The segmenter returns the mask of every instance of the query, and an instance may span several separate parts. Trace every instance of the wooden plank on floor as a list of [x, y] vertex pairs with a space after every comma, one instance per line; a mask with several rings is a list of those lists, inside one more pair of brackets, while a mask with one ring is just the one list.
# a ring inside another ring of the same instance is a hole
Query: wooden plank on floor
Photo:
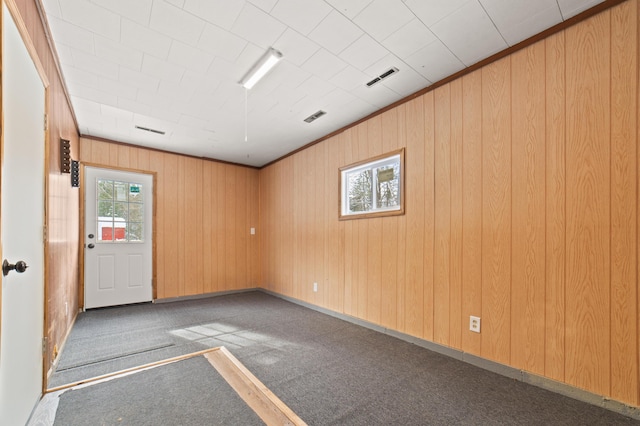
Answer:
[[300, 418], [261, 382], [223, 346], [216, 351], [205, 353], [204, 356], [211, 364], [239, 395], [267, 425], [293, 425], [300, 426], [307, 424]]

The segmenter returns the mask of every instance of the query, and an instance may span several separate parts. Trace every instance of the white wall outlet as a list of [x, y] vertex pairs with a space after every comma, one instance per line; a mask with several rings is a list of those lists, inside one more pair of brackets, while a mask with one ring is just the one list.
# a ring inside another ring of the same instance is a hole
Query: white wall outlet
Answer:
[[481, 327], [481, 318], [479, 317], [474, 316], [470, 316], [470, 320], [469, 327], [470, 331], [478, 333], [480, 333]]
[[256, 231], [255, 228], [251, 227], [253, 228], [250, 228], [250, 235], [255, 235]]
[[318, 284], [319, 283], [315, 282], [313, 284], [313, 291], [316, 292], [318, 291]]

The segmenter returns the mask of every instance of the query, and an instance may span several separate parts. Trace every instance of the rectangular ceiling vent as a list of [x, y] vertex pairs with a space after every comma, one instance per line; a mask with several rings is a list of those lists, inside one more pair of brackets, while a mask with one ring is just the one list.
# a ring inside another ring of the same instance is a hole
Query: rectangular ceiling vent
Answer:
[[162, 135], [165, 135], [165, 131], [158, 130], [140, 126], [136, 125], [135, 124], [135, 128], [138, 129], [145, 131]]
[[388, 70], [384, 72], [370, 81], [366, 83], [366, 86], [370, 87], [391, 76], [395, 74], [400, 71], [397, 68], [393, 67]]
[[326, 112], [321, 110], [304, 119], [305, 122], [310, 123], [322, 116], [326, 114]]

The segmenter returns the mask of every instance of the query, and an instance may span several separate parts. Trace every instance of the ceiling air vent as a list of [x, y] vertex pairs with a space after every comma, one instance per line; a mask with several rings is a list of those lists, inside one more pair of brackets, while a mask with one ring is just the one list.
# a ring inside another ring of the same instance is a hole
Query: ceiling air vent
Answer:
[[162, 135], [166, 134], [165, 133], [165, 131], [158, 130], [149, 128], [143, 127], [136, 125], [135, 124], [135, 128], [138, 129], [145, 131], [154, 133]]
[[395, 74], [400, 71], [397, 68], [393, 67], [388, 70], [384, 72], [370, 81], [366, 83], [366, 86], [370, 87], [378, 83], [384, 79], [389, 77]]
[[304, 119], [305, 122], [310, 123], [322, 116], [326, 114], [326, 112], [321, 110]]

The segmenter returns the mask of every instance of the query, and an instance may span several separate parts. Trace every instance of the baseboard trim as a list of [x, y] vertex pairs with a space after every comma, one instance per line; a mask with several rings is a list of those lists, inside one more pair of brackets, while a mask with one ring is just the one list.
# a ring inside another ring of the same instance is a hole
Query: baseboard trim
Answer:
[[563, 383], [519, 369], [479, 357], [475, 355], [412, 336], [401, 332], [383, 327], [358, 318], [343, 314], [265, 289], [261, 288], [256, 290], [310, 309], [399, 339], [458, 360], [465, 362], [488, 371], [520, 381], [540, 388], [612, 411], [640, 421], [640, 407], [636, 407]]
[[203, 299], [214, 297], [243, 293], [258, 291], [262, 290], [258, 288], [249, 288], [247, 289], [231, 290], [216, 292], [206, 293], [194, 295], [183, 296], [168, 298], [158, 299], [154, 299], [152, 302], [157, 304], [168, 303], [183, 301]]

